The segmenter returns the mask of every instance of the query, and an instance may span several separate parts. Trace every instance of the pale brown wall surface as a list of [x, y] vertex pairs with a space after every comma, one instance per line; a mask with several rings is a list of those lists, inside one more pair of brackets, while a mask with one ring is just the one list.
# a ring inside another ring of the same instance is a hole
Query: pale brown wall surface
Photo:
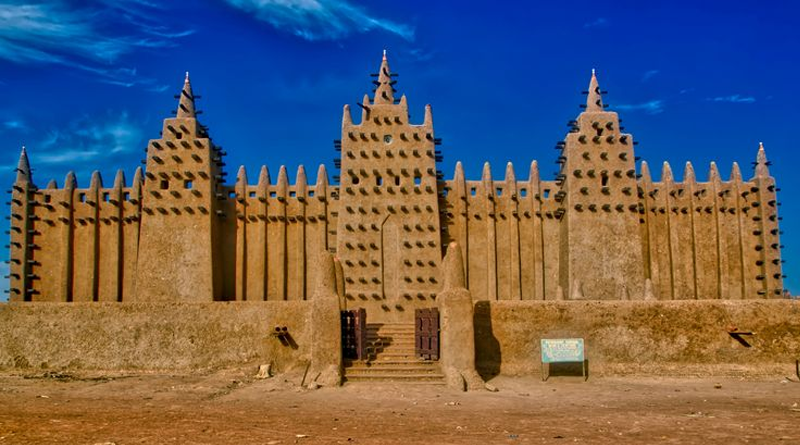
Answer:
[[[649, 302], [638, 301], [477, 302], [475, 312], [476, 361], [478, 369], [485, 377], [496, 373], [519, 375], [540, 373], [540, 338], [585, 338], [590, 372], [596, 375], [656, 371], [663, 375], [689, 373], [714, 374], [743, 368], [766, 372], [784, 368], [788, 376], [794, 369], [794, 360], [800, 357], [800, 302], [788, 300], [734, 301], [695, 301]], [[753, 347], [745, 348], [730, 337], [727, 332], [730, 327], [756, 332], [754, 336], [746, 337]]]
[[[213, 303], [140, 303], [118, 304], [90, 303], [0, 304], [0, 369], [18, 368], [37, 369], [104, 370], [122, 371], [135, 370], [195, 371], [250, 363], [261, 364], [272, 363], [275, 369], [281, 371], [308, 360], [310, 331], [310, 302], [284, 302], [232, 303], [217, 302]], [[298, 347], [284, 346], [269, 334], [276, 325], [286, 326]]]

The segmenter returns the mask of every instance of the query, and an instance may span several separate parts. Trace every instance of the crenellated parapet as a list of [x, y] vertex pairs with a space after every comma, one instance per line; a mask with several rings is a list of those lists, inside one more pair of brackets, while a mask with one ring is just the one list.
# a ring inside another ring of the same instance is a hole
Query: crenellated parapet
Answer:
[[738, 164], [734, 163], [729, 180], [723, 181], [715, 164], [711, 163], [707, 182], [698, 182], [692, 164], [686, 163], [682, 182], [676, 182], [669, 164], [663, 164], [661, 181], [653, 182], [647, 164], [642, 165], [641, 195], [646, 225], [645, 249], [646, 275], [652, 282], [658, 299], [730, 299], [781, 298], [783, 293], [775, 179], [769, 176], [764, 148], [760, 145], [757, 159], [755, 176], [748, 181], [743, 181]]
[[[99, 172], [93, 173], [89, 188], [79, 188], [74, 174], [70, 172], [66, 178], [63, 188], [58, 188], [53, 180], [43, 189], [38, 189], [31, 183], [29, 174], [24, 178], [18, 177], [13, 190], [22, 197], [20, 190], [29, 190], [27, 202], [19, 206], [28, 209], [27, 216], [20, 220], [12, 218], [12, 241], [27, 245], [27, 250], [19, 252], [19, 261], [12, 250], [12, 268], [25, 269], [25, 282], [14, 283], [16, 276], [23, 277], [22, 273], [12, 272], [12, 285], [27, 289], [20, 301], [122, 301], [131, 297], [134, 290], [133, 282], [136, 260], [140, 215], [141, 172], [137, 170], [133, 185], [126, 186], [123, 173], [119, 170], [112, 188], [104, 188]], [[24, 223], [28, 227], [23, 241], [21, 227]], [[24, 165], [28, 163], [23, 150]]]
[[293, 184], [289, 182], [286, 168], [281, 166], [275, 185], [270, 182], [270, 175], [266, 166], [262, 167], [257, 185], [248, 184], [245, 168], [240, 168], [235, 185], [227, 190], [231, 198], [228, 221], [235, 221], [235, 252], [231, 252], [235, 259], [235, 278], [225, 290], [237, 300], [302, 300], [310, 298], [309, 288], [314, 282], [316, 271], [308, 266], [308, 260], [323, 251], [334, 250], [337, 213], [332, 205], [338, 189], [329, 185], [326, 168], [322, 164], [318, 170], [315, 185], [309, 185], [304, 167], [299, 167]]
[[456, 242], [462, 250], [466, 270], [465, 275], [474, 299], [496, 300], [545, 299], [545, 294], [555, 295], [557, 286], [560, 211], [561, 206], [556, 197], [558, 186], [555, 181], [540, 181], [537, 162], [531, 164], [528, 181], [518, 181], [512, 164], [507, 164], [504, 179], [500, 181], [493, 180], [490, 165], [485, 163], [481, 181], [467, 181], [461, 163], [457, 163], [453, 179], [444, 182], [443, 190], [444, 194], [443, 223], [447, 242]]

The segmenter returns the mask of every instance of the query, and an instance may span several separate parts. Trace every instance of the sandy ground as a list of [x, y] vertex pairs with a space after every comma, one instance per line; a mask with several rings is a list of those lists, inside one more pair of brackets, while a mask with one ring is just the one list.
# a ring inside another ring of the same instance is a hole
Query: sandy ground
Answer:
[[298, 375], [284, 375], [265, 380], [254, 380], [250, 369], [223, 371], [207, 375], [68, 375], [62, 374], [0, 375], [0, 444], [296, 444], [340, 443], [345, 444], [408, 444], [412, 443], [459, 444], [568, 444], [677, 444], [800, 443], [800, 385], [795, 378], [721, 378], [593, 377], [586, 383], [575, 377], [558, 377], [542, 383], [537, 377], [521, 378], [497, 377], [492, 382], [500, 392], [459, 393], [442, 387], [383, 384], [347, 384], [343, 388], [310, 390], [297, 387]]

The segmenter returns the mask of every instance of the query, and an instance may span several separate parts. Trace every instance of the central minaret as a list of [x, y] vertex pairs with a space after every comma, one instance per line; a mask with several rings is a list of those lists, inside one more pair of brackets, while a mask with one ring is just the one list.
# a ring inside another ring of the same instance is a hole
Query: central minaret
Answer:
[[348, 106], [343, 107], [341, 180], [337, 237], [337, 251], [344, 270], [346, 297], [350, 307], [366, 307], [371, 314], [385, 313], [389, 316], [413, 315], [413, 307], [433, 305], [436, 293], [440, 288], [437, 271], [441, 257], [441, 239], [438, 206], [436, 165], [431, 108], [426, 106], [423, 125], [412, 125], [409, 121], [408, 107], [405, 95], [395, 102], [394, 80], [385, 53], [374, 82], [376, 87], [373, 99], [366, 95], [361, 103], [362, 119], [360, 125], [353, 124]]
[[220, 190], [222, 179], [220, 152], [212, 143], [205, 128], [196, 120], [195, 99], [187, 73], [180, 97], [176, 117], [165, 119], [161, 139], [150, 141], [147, 151], [146, 176], [142, 190], [142, 216], [136, 278], [136, 301], [180, 301], [205, 302], [220, 298], [221, 289], [220, 267], [215, 267], [216, 247], [218, 237], [218, 199], [225, 199]]
[[565, 139], [562, 159], [562, 190], [556, 198], [563, 199], [564, 217], [561, 226], [561, 253], [560, 282], [569, 299], [638, 299], [643, 297], [644, 276], [638, 189], [632, 136], [621, 132], [618, 114], [604, 110], [601, 90], [594, 72], [590, 82], [585, 110], [571, 123], [572, 130]]

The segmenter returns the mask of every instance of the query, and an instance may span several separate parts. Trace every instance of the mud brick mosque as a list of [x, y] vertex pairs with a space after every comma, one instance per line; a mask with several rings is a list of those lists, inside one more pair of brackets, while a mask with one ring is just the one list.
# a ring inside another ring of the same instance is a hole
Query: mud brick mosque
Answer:
[[[187, 74], [175, 116], [165, 119], [160, 138], [148, 142], [145, 169], [137, 169], [129, 183], [121, 170], [109, 185], [96, 172], [85, 189], [70, 172], [60, 188], [54, 180], [41, 189], [34, 183], [24, 148], [11, 194], [10, 265], [10, 301], [24, 302], [179, 302], [309, 300], [318, 271], [309, 263], [325, 250], [335, 254], [336, 289], [347, 308], [365, 308], [373, 319], [401, 320], [419, 308], [435, 307], [444, 282], [442, 256], [453, 241], [461, 251], [465, 284], [474, 300], [614, 300], [755, 299], [782, 298], [783, 290], [775, 180], [770, 176], [763, 146], [758, 148], [753, 178], [746, 181], [735, 163], [730, 178], [723, 179], [712, 162], [708, 182], [697, 182], [692, 164], [686, 163], [682, 182], [676, 182], [666, 162], [660, 180], [651, 177], [646, 161], [637, 170], [633, 136], [624, 132], [616, 112], [606, 111], [596, 75], [592, 74], [585, 105], [558, 146], [559, 174], [552, 180], [541, 179], [536, 160], [519, 173], [508, 163], [504, 178], [493, 178], [487, 163], [480, 178], [466, 179], [460, 162], [449, 180], [436, 168], [441, 159], [430, 106], [426, 106], [422, 123], [410, 123], [406, 96], [397, 97], [396, 82], [385, 55], [373, 80], [376, 89], [359, 104], [361, 119], [354, 123], [350, 106], [344, 105], [341, 139], [336, 141], [338, 180], [332, 182], [323, 164], [313, 173], [300, 167], [291, 180], [285, 167], [249, 173], [240, 168], [232, 185], [225, 180], [224, 153], [210, 138], [208, 129], [197, 120], [193, 91]], [[312, 186], [307, 175], [317, 176]]]

